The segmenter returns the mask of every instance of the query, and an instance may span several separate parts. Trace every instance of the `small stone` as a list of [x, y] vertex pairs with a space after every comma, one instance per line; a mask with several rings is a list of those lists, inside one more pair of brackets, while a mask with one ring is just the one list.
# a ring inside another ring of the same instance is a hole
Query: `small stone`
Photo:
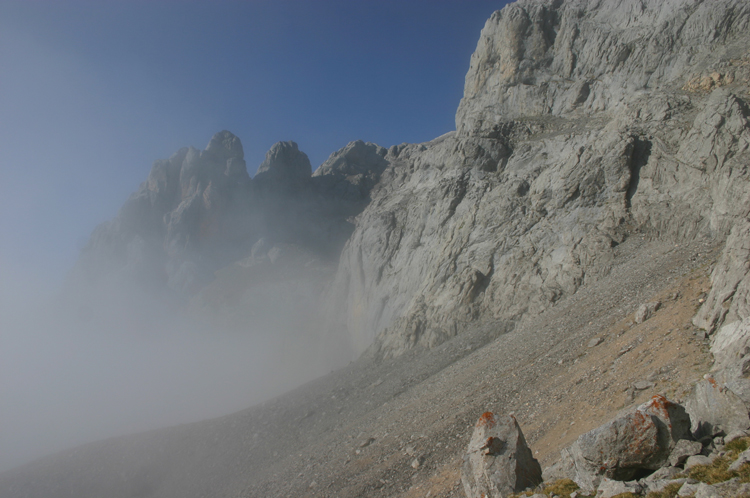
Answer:
[[375, 438], [371, 437], [365, 440], [360, 444], [360, 448], [363, 448], [368, 446], [372, 444], [375, 440]]
[[669, 462], [672, 467], [675, 467], [682, 464], [690, 457], [694, 455], [698, 455], [702, 450], [703, 446], [700, 442], [694, 441], [690, 441], [686, 439], [680, 439], [675, 446], [669, 457]]
[[636, 312], [634, 318], [635, 323], [640, 324], [647, 320], [659, 309], [661, 305], [661, 301], [655, 301], [653, 302], [645, 303], [640, 306], [639, 307]]
[[641, 483], [644, 487], [641, 493], [646, 496], [652, 496], [651, 493], [657, 494], [658, 496], [662, 496], [661, 494], [667, 486], [677, 483], [682, 484], [686, 479], [677, 480], [665, 479], [648, 479], [652, 476], [649, 477], [641, 481]]
[[413, 459], [411, 463], [411, 467], [415, 469], [417, 469], [423, 464], [424, 460], [424, 458], [422, 457], [418, 457], [414, 459]]
[[750, 463], [750, 450], [746, 450], [741, 453], [735, 461], [729, 467], [729, 471], [737, 471], [742, 465], [746, 463]]
[[727, 481], [721, 482], [710, 486], [704, 485], [705, 487], [699, 487], [695, 495], [695, 498], [714, 498], [733, 497], [748, 496], [750, 493], [750, 484], [740, 482], [739, 478], [734, 478]]
[[720, 498], [723, 496], [728, 496], [721, 493], [719, 493], [717, 489], [712, 485], [706, 484], [701, 482], [697, 484], [697, 489], [695, 493], [694, 498]]
[[698, 488], [698, 484], [693, 484], [686, 482], [681, 487], [678, 492], [678, 497], [683, 497], [694, 496]]
[[726, 444], [732, 441], [740, 438], [745, 437], [748, 435], [748, 431], [732, 431], [724, 437], [724, 443]]
[[672, 480], [675, 475], [679, 474], [682, 470], [678, 468], [669, 466], [667, 467], [663, 467], [657, 470], [653, 473], [644, 479], [644, 481], [649, 481]]
[[611, 479], [604, 477], [601, 482], [597, 490], [597, 498], [611, 498], [626, 493], [630, 493], [634, 495], [640, 494], [642, 487], [637, 481], [632, 481], [624, 482]]
[[588, 348], [592, 348], [595, 347], [603, 342], [603, 338], [599, 337], [595, 337], [597, 338], [592, 338], [588, 343]]
[[655, 385], [651, 382], [645, 381], [641, 381], [637, 382], [633, 385], [634, 389], [640, 391], [649, 389], [653, 387]]
[[630, 345], [623, 348], [617, 353], [616, 357], [622, 356], [624, 354], [632, 350], [635, 347], [632, 345]]
[[712, 459], [706, 456], [702, 455], [695, 455], [688, 457], [685, 463], [685, 470], [697, 465], [709, 465], [712, 463]]

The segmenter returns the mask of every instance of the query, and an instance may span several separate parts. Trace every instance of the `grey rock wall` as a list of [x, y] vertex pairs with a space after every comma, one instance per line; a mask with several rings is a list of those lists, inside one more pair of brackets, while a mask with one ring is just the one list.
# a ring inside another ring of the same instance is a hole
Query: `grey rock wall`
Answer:
[[497, 136], [508, 120], [534, 116], [550, 115], [561, 116], [575, 110], [588, 114], [615, 110], [630, 100], [635, 93], [683, 86], [685, 76], [715, 62], [716, 58], [742, 54], [747, 48], [739, 41], [748, 29], [748, 4], [741, 0], [715, 2], [695, 0], [650, 1], [628, 0], [620, 2], [585, 0], [559, 2], [533, 0], [516, 2], [493, 14], [483, 29], [466, 77], [465, 92], [456, 116], [457, 130], [464, 135]]
[[466, 79], [465, 93], [456, 117], [457, 131], [424, 144], [393, 147], [385, 157], [388, 165], [341, 256], [330, 305], [358, 348], [383, 356], [398, 355], [415, 346], [433, 346], [457, 334], [474, 321], [490, 318], [512, 324], [529, 313], [538, 313], [607, 271], [617, 245], [635, 231], [676, 242], [704, 236], [719, 244], [747, 212], [748, 53], [747, 34], [750, 6], [740, 1], [702, 2], [684, 0], [669, 2], [582, 2], [520, 1], [494, 14], [483, 30]]

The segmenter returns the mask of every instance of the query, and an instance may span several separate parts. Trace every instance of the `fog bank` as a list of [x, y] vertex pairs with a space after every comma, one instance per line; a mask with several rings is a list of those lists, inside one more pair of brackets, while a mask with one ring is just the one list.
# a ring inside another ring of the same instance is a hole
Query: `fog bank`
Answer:
[[67, 308], [68, 301], [38, 278], [11, 273], [5, 269], [0, 293], [0, 413], [0, 470], [5, 470], [50, 453], [95, 440], [218, 416], [248, 407], [347, 363], [351, 358], [320, 355], [304, 338], [305, 331], [288, 331], [267, 322], [263, 327], [248, 322], [242, 330], [218, 326], [196, 317], [184, 303], [167, 303], [141, 296], [121, 294], [115, 300], [101, 299], [90, 307]]

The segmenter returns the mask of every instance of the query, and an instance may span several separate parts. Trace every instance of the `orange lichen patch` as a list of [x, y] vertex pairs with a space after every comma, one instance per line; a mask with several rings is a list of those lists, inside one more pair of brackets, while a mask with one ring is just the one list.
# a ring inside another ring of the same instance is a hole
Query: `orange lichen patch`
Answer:
[[490, 428], [495, 426], [496, 422], [495, 415], [491, 412], [484, 412], [480, 417], [475, 427], [482, 427], [486, 426]]
[[627, 467], [642, 461], [643, 455], [651, 452], [658, 446], [657, 433], [653, 420], [651, 416], [638, 410], [634, 413], [630, 421], [630, 426], [628, 431], [629, 439], [627, 446], [627, 451], [623, 454], [618, 462], [612, 462], [612, 467], [618, 466]]
[[709, 375], [710, 376], [706, 376], [706, 380], [711, 384], [713, 388], [720, 390], [721, 390], [721, 388], [713, 377]]
[[673, 405], [667, 398], [660, 394], [658, 394], [653, 396], [650, 403], [651, 409], [655, 414], [659, 415], [666, 420], [669, 420], [669, 408]]
[[671, 418], [669, 414], [669, 409], [675, 406], [674, 403], [670, 402], [667, 398], [660, 394], [656, 394], [658, 395], [653, 396], [651, 402], [650, 401], [651, 406], [650, 410], [656, 413], [656, 415], [661, 417], [665, 422], [670, 431], [673, 429]]

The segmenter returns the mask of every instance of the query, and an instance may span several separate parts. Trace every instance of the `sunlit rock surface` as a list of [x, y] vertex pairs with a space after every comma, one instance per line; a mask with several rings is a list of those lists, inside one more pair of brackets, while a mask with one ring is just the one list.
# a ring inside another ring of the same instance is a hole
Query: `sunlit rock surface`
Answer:
[[[342, 254], [331, 303], [358, 349], [382, 356], [398, 355], [415, 346], [432, 347], [464, 330], [470, 323], [487, 318], [505, 320], [510, 327], [525, 316], [541, 312], [586, 283], [608, 272], [614, 247], [636, 231], [678, 243], [703, 237], [719, 242], [748, 214], [748, 81], [750, 58], [747, 47], [750, 7], [743, 1], [703, 2], [680, 0], [668, 2], [565, 2], [519, 1], [492, 15], [483, 30], [466, 79], [465, 92], [456, 116], [457, 131], [424, 144], [392, 148], [386, 157], [389, 163]], [[713, 290], [698, 319], [712, 328], [726, 313], [744, 319], [744, 301], [721, 307], [735, 290], [744, 297], [746, 267], [729, 272], [716, 268], [721, 290]], [[739, 232], [732, 250], [742, 251]], [[727, 265], [745, 264], [740, 257]]]

